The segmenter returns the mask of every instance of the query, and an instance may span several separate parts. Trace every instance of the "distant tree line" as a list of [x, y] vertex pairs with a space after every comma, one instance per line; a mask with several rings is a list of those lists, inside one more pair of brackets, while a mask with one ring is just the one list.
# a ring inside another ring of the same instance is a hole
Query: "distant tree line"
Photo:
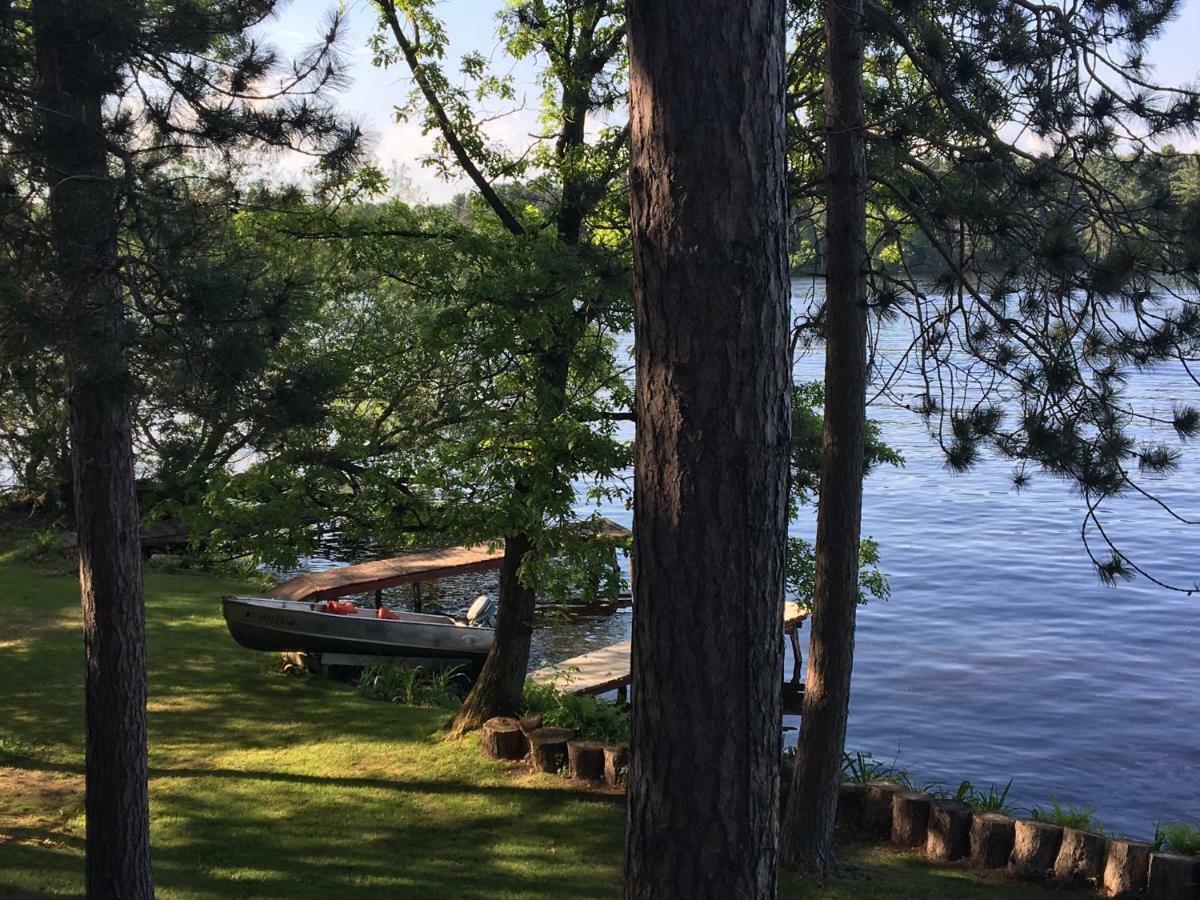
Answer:
[[[1139, 154], [1125, 152], [1116, 160], [1101, 156], [1092, 161], [1096, 183], [1128, 205], [1159, 204], [1165, 225], [1173, 232], [1185, 237], [1194, 233], [1198, 223], [1195, 207], [1200, 194], [1200, 153], [1179, 151], [1170, 143]], [[945, 279], [948, 273], [945, 260], [926, 232], [914, 223], [898, 226], [874, 209], [868, 219], [868, 241], [876, 266], [892, 273], [910, 272], [931, 283]], [[826, 262], [823, 210], [818, 203], [793, 201], [789, 258], [792, 275], [824, 275]], [[981, 264], [1000, 270], [1005, 266], [1008, 249], [1001, 242], [982, 239], [972, 250]], [[942, 159], [929, 162], [930, 170], [944, 177], [953, 177], [954, 160]]]

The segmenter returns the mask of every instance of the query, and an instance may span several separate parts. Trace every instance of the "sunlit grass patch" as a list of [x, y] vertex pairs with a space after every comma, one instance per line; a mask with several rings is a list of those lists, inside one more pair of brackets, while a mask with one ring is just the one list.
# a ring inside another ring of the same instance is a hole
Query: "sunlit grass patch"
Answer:
[[[531, 773], [481, 756], [476, 736], [447, 741], [443, 727], [448, 710], [383, 703], [360, 696], [350, 684], [284, 674], [229, 638], [217, 600], [240, 585], [195, 575], [150, 572], [146, 578], [152, 838], [157, 895], [164, 898], [275, 897], [567, 898], [619, 897], [624, 805], [617, 795], [581, 793], [566, 779]], [[82, 888], [82, 665], [76, 580], [44, 573], [0, 553], [0, 641], [23, 641], [22, 652], [0, 651], [0, 821], [0, 871], [0, 895], [78, 895]], [[987, 883], [959, 870], [939, 870], [885, 850], [850, 848], [848, 872], [822, 893], [801, 882], [785, 881], [781, 896], [836, 898], [1041, 896], [1040, 892]], [[52, 623], [49, 627], [21, 631], [31, 621]], [[17, 782], [40, 785], [37, 790], [12, 788]]]

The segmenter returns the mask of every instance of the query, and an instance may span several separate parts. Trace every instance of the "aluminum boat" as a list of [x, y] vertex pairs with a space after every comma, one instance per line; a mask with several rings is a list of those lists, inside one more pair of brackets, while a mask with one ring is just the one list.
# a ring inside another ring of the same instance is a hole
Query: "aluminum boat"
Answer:
[[260, 651], [292, 651], [317, 653], [461, 660], [481, 665], [493, 642], [494, 631], [490, 624], [495, 605], [489, 598], [480, 597], [465, 618], [433, 614], [386, 611], [356, 607], [344, 601], [291, 601], [268, 598], [227, 596], [222, 599], [223, 612], [231, 635], [241, 646]]

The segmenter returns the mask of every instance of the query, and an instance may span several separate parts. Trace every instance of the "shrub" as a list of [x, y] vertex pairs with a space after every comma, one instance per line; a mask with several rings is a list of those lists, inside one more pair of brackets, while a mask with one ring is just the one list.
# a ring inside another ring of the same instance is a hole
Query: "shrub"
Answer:
[[442, 669], [428, 669], [418, 666], [410, 666], [402, 663], [378, 662], [365, 667], [358, 683], [358, 691], [367, 697], [410, 706], [448, 708], [454, 708], [461, 702], [454, 689], [466, 679], [461, 667]]
[[898, 755], [890, 763], [875, 759], [870, 753], [857, 752], [853, 754], [844, 752], [842, 770], [844, 781], [855, 783], [864, 783], [872, 781], [894, 781], [911, 788], [912, 783], [908, 772], [896, 765]]
[[1200, 856], [1200, 827], [1193, 823], [1160, 823], [1156, 825], [1153, 845], [1155, 850], [1167, 850], [1171, 852], [1191, 856]]
[[1017, 810], [1015, 806], [1008, 798], [1013, 782], [1011, 778], [1001, 790], [994, 783], [989, 786], [986, 792], [975, 788], [969, 780], [962, 781], [953, 796], [954, 800], [963, 802], [978, 811], [1011, 814]]
[[1056, 798], [1051, 798], [1051, 807], [1047, 809], [1036, 806], [1032, 811], [1032, 818], [1037, 821], [1045, 822], [1067, 828], [1079, 829], [1104, 834], [1104, 829], [1090, 808], [1069, 805], [1065, 807], [1061, 806]]
[[17, 548], [17, 558], [37, 566], [48, 567], [56, 571], [66, 572], [73, 571], [77, 563], [75, 551], [69, 540], [63, 534], [46, 530], [37, 530], [29, 533]]
[[31, 744], [15, 736], [0, 731], [0, 762], [7, 763], [36, 761], [40, 762], [46, 759], [48, 752], [48, 748], [44, 746]]
[[541, 714], [543, 725], [567, 728], [573, 731], [582, 739], [596, 740], [612, 744], [628, 743], [629, 737], [629, 717], [627, 709], [616, 703], [600, 700], [594, 697], [563, 692], [554, 686], [527, 682], [524, 692], [524, 705], [527, 712]]

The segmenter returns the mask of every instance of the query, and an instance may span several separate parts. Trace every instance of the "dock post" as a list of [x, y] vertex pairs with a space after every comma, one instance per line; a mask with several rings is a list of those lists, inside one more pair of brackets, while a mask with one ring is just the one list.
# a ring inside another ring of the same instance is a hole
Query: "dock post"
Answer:
[[793, 670], [791, 679], [792, 683], [797, 685], [801, 683], [802, 675], [802, 655], [798, 633], [799, 626], [794, 626], [788, 631], [793, 657]]

